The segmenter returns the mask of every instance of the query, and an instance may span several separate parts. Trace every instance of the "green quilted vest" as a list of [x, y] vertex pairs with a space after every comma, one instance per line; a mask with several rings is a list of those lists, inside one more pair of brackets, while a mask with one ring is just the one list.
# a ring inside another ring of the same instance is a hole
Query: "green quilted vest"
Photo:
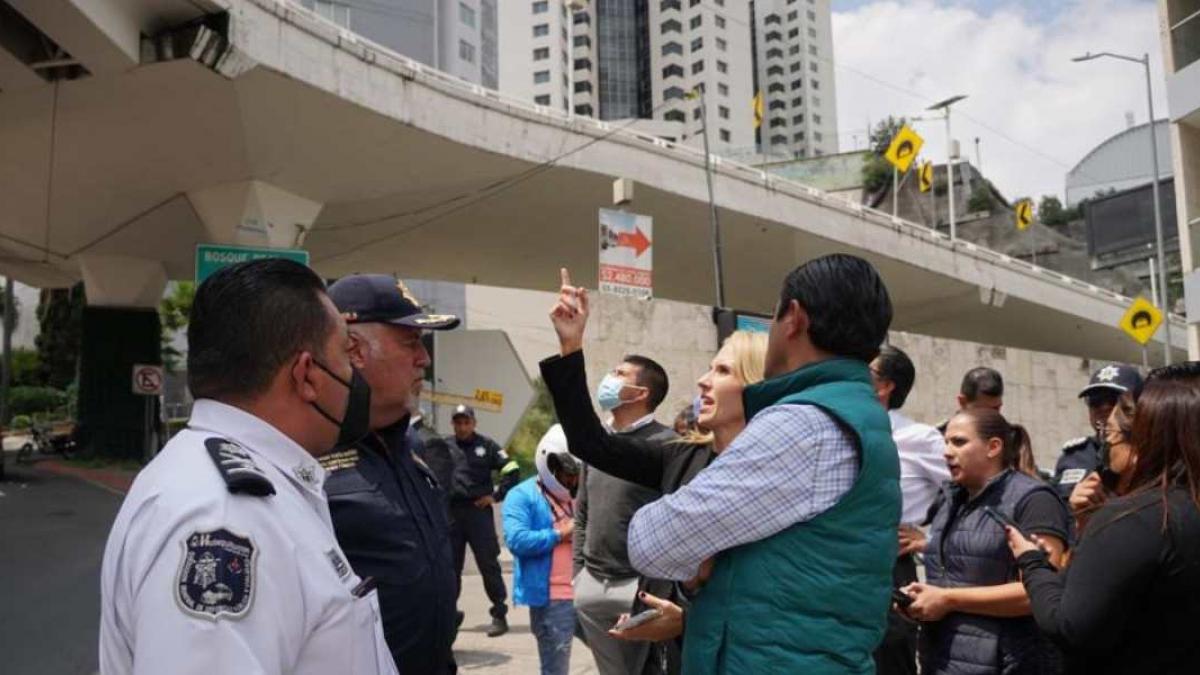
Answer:
[[818, 405], [856, 436], [861, 452], [861, 470], [852, 488], [828, 511], [766, 539], [722, 552], [717, 558], [712, 576], [687, 613], [683, 670], [686, 675], [729, 674], [733, 675], [768, 674], [874, 673], [872, 653], [883, 637], [891, 600], [892, 570], [897, 554], [897, 531], [901, 510], [898, 455], [892, 438], [889, 418], [875, 396], [865, 362], [832, 358], [747, 388], [744, 397], [747, 420], [766, 407], [787, 404]]

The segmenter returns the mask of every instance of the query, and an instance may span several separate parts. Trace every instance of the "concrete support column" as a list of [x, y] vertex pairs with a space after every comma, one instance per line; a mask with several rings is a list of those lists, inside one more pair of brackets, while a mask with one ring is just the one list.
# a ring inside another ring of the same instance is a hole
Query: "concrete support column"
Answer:
[[210, 243], [277, 248], [301, 248], [309, 229], [323, 207], [322, 203], [308, 199], [262, 181], [250, 180], [212, 186], [189, 192], [188, 197], [203, 223]]
[[79, 262], [89, 306], [94, 306], [157, 310], [168, 279], [163, 264], [159, 261], [122, 255], [80, 254]]
[[157, 309], [167, 282], [165, 270], [160, 261], [125, 256], [84, 254], [79, 260], [88, 302], [83, 313], [79, 367], [78, 421], [80, 442], [86, 452], [113, 458], [138, 459], [142, 457], [147, 404], [157, 413], [159, 401], [135, 395], [132, 390], [132, 371], [135, 364], [161, 364], [161, 328]]

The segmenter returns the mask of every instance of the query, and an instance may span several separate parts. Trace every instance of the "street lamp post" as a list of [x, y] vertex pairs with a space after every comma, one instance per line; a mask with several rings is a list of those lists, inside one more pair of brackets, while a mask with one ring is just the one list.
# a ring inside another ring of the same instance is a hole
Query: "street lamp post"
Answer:
[[946, 125], [947, 178], [948, 200], [948, 210], [949, 232], [951, 241], [956, 240], [956, 230], [953, 159], [953, 142], [951, 134], [951, 106], [968, 97], [964, 95], [957, 95], [928, 107], [927, 110], [935, 111], [939, 110], [943, 111]]
[[722, 249], [718, 213], [715, 205], [713, 179], [714, 165], [714, 158], [710, 151], [709, 128], [705, 92], [705, 88], [702, 84], [687, 94], [687, 98], [698, 98], [701, 112], [703, 146], [705, 157], [705, 174], [708, 194], [711, 237], [715, 283], [715, 299], [718, 308], [725, 308], [725, 292], [722, 255]]
[[1164, 362], [1168, 365], [1172, 363], [1170, 328], [1170, 312], [1168, 278], [1165, 256], [1164, 234], [1162, 220], [1159, 190], [1159, 167], [1158, 150], [1152, 94], [1152, 81], [1148, 54], [1144, 53], [1142, 59], [1109, 52], [1089, 53], [1072, 59], [1075, 62], [1082, 62], [1104, 57], [1108, 57], [1140, 64], [1144, 67], [1146, 85], [1153, 170], [1152, 194], [1153, 198], [1159, 285], [1161, 292], [1161, 306], [1164, 316]]

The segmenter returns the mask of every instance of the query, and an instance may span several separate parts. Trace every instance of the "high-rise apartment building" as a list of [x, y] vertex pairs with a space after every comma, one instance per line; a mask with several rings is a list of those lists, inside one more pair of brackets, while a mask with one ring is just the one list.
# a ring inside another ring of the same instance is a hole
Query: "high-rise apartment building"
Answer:
[[699, 101], [687, 95], [700, 86], [705, 90], [714, 150], [751, 147], [754, 143], [753, 110], [753, 62], [751, 46], [750, 0], [574, 0], [515, 0], [503, 6], [501, 20], [502, 60], [501, 89], [506, 93], [548, 106], [606, 120], [651, 119], [664, 123], [654, 128], [672, 140], [699, 144], [702, 125]]
[[705, 94], [710, 126], [710, 141], [715, 152], [753, 146], [755, 138], [753, 107], [754, 87], [754, 68], [751, 29], [751, 2], [746, 0], [649, 0], [650, 52], [653, 62], [650, 70], [652, 103], [657, 119], [681, 122], [687, 139], [695, 139], [703, 129], [698, 102], [685, 97], [688, 91], [702, 87]]
[[[505, 0], [499, 19], [499, 30], [501, 47], [500, 72], [500, 90], [508, 95], [562, 111], [570, 110], [572, 95], [573, 15], [566, 0]], [[590, 108], [581, 114], [594, 115]]]
[[466, 80], [491, 88], [499, 87], [498, 34], [498, 0], [299, 0], [301, 4], [339, 25], [406, 56]]
[[796, 158], [838, 153], [838, 141], [831, 19], [831, 0], [754, 0], [754, 12], [757, 85], [763, 96], [763, 118], [760, 137], [762, 151], [774, 154], [790, 154]]
[[[698, 144], [703, 126], [699, 102], [687, 94], [702, 87], [710, 116], [711, 142], [715, 151], [754, 151], [758, 142], [765, 153], [805, 157], [837, 152], [836, 108], [833, 73], [830, 0], [512, 0], [501, 7], [501, 90], [542, 105], [608, 120], [637, 118], [658, 120], [657, 132], [674, 140]], [[753, 104], [756, 88], [764, 95], [764, 117], [761, 132], [755, 134]]]
[[[1170, 138], [1174, 162], [1176, 223], [1163, 222], [1163, 228], [1176, 228], [1180, 239], [1181, 268], [1184, 279], [1187, 320], [1186, 335], [1190, 359], [1200, 359], [1200, 269], [1200, 0], [1159, 0], [1159, 23], [1162, 41], [1170, 126]], [[1154, 87], [1162, 86], [1160, 81]]]

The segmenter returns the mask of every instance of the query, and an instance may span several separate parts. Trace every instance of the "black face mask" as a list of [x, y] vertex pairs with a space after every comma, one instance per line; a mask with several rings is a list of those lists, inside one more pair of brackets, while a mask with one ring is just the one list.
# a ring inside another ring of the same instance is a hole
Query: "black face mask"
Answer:
[[348, 388], [349, 392], [344, 416], [341, 422], [326, 412], [315, 402], [310, 404], [323, 417], [339, 428], [339, 434], [334, 449], [343, 449], [352, 446], [364, 437], [370, 430], [370, 405], [371, 391], [369, 385], [358, 370], [352, 367], [351, 381], [347, 382], [314, 357], [313, 362], [337, 382]]

